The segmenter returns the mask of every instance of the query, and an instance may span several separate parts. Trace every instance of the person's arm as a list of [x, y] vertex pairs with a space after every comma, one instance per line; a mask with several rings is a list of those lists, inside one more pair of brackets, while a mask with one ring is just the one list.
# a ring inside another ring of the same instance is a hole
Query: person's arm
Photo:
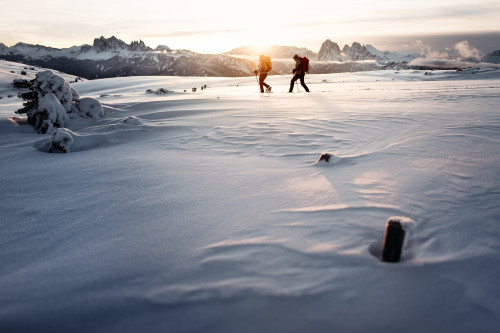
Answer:
[[300, 70], [301, 66], [302, 66], [301, 62], [301, 58], [297, 58], [295, 68], [293, 69], [293, 73], [294, 73], [299, 70]]
[[256, 75], [261, 72], [262, 66], [262, 62], [263, 61], [259, 60], [258, 67], [258, 69], [254, 70], [254, 72]]

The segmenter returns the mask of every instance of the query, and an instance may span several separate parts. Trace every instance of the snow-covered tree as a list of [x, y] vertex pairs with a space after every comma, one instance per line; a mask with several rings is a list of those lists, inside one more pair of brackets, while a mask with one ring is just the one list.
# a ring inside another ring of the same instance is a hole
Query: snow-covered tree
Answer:
[[55, 94], [51, 93], [48, 93], [38, 99], [38, 105], [36, 109], [31, 110], [28, 114], [28, 119], [39, 133], [46, 133], [50, 131], [54, 127], [60, 127], [64, 126], [64, 121], [66, 118], [66, 111], [61, 103], [60, 103]]
[[63, 127], [66, 119], [71, 116], [84, 117], [94, 117], [103, 116], [104, 112], [100, 102], [92, 98], [81, 98], [77, 91], [73, 88], [60, 76], [55, 74], [50, 70], [38, 72], [35, 79], [31, 81], [31, 86], [29, 91], [20, 94], [19, 96], [25, 100], [24, 107], [15, 113], [22, 114], [26, 113], [28, 122], [32, 125], [38, 133], [43, 134], [50, 132], [55, 127]]

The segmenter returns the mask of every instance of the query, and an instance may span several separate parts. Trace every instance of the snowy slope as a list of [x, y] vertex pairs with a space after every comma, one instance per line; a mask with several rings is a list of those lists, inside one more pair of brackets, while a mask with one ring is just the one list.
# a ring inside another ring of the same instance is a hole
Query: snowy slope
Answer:
[[380, 51], [371, 45], [365, 45], [366, 49], [372, 54], [376, 56], [379, 59], [384, 61], [393, 62], [409, 62], [414, 59], [415, 59], [416, 55], [402, 55], [398, 53], [394, 52], [386, 51]]
[[[21, 90], [17, 89], [13, 89], [12, 84], [13, 80], [33, 80], [38, 72], [45, 69], [34, 66], [1, 60], [0, 61], [0, 71], [1, 75], [0, 84], [0, 98], [4, 98], [15, 97]], [[66, 81], [70, 82], [74, 82], [78, 79], [76, 76], [56, 71], [55, 72], [59, 75], [63, 77]], [[80, 77], [78, 80], [82, 80]]]
[[[500, 158], [499, 69], [457, 72], [389, 71], [305, 76], [311, 92], [287, 93], [290, 76], [268, 77], [274, 93], [260, 95], [254, 78], [132, 77], [87, 81], [71, 84], [82, 96], [96, 97], [105, 107], [104, 118], [73, 120], [65, 125], [75, 133], [75, 147], [70, 154], [50, 154], [37, 150], [34, 145], [50, 136], [35, 134], [30, 126], [17, 125], [9, 120], [22, 102], [14, 98], [0, 98], [0, 228], [0, 331], [5, 332], [472, 332], [497, 332], [500, 322], [500, 207]], [[379, 261], [385, 222], [391, 216], [404, 217], [408, 233], [401, 263], [391, 264]], [[7, 87], [6, 63], [0, 62], [2, 86]], [[333, 155], [330, 163], [316, 161], [326, 151]], [[167, 94], [147, 94], [146, 89], [169, 89]]]

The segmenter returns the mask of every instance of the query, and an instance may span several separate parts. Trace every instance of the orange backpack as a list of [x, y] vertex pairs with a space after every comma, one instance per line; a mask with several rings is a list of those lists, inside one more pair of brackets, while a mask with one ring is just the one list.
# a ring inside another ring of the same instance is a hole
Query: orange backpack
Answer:
[[266, 56], [264, 56], [262, 60], [262, 63], [261, 72], [268, 72], [272, 70], [271, 62], [270, 57]]

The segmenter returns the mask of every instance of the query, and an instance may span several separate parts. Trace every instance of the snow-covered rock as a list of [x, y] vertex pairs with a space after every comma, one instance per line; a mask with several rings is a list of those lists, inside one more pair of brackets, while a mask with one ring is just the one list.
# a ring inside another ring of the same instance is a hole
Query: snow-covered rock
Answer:
[[39, 140], [34, 142], [33, 146], [39, 150], [43, 152], [50, 153], [68, 153], [71, 151], [70, 149], [75, 143], [79, 135], [66, 128], [56, 128], [52, 133], [50, 137]]
[[64, 128], [58, 128], [53, 132], [51, 137], [49, 141], [48, 152], [53, 153], [70, 153], [70, 148], [74, 141], [73, 137], [74, 133], [68, 129]]
[[84, 116], [85, 117], [91, 117], [95, 118], [99, 116], [101, 117], [104, 116], [104, 111], [102, 106], [100, 102], [97, 100], [93, 98], [87, 97], [83, 97], [85, 98], [80, 98], [80, 100], [78, 106], [79, 111], [80, 115]]
[[141, 125], [141, 119], [135, 116], [129, 116], [131, 117], [126, 117], [120, 120], [118, 124], [116, 125], [119, 127], [124, 127]]
[[163, 88], [159, 88], [158, 90], [148, 89], [147, 88], [146, 93], [155, 94], [159, 94], [157, 95], [163, 94], [167, 94], [169, 91], [168, 90]]

